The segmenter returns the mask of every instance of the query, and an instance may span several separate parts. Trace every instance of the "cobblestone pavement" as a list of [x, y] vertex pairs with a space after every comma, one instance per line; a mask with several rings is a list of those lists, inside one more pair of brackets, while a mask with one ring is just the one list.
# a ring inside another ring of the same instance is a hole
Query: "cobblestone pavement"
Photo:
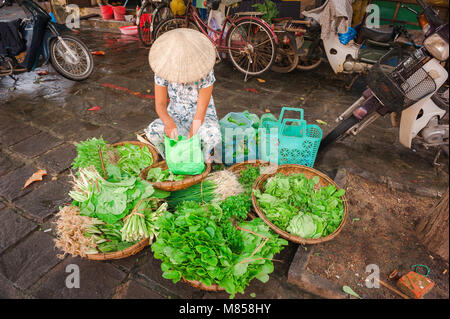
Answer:
[[[140, 46], [136, 38], [109, 33], [82, 32], [81, 36], [92, 50], [105, 50], [106, 56], [95, 56], [95, 70], [91, 78], [83, 82], [73, 82], [63, 78], [50, 67], [48, 76], [40, 76], [35, 72], [19, 75], [17, 83], [8, 77], [0, 80], [0, 297], [17, 298], [208, 298], [228, 297], [224, 294], [201, 292], [184, 283], [174, 284], [162, 278], [159, 261], [154, 259], [149, 249], [124, 260], [101, 262], [93, 262], [71, 257], [60, 260], [54, 247], [53, 217], [60, 206], [70, 201], [67, 193], [70, 188], [69, 167], [75, 155], [74, 142], [101, 135], [109, 142], [135, 140], [134, 132], [141, 130], [156, 117], [153, 105], [153, 76], [147, 61], [148, 51]], [[267, 82], [261, 83], [253, 79], [243, 83], [243, 75], [234, 70], [229, 62], [224, 61], [215, 67], [217, 81], [213, 93], [220, 118], [230, 111], [242, 111], [247, 109], [260, 115], [267, 109], [277, 115], [283, 106], [304, 107], [306, 120], [312, 123], [319, 119], [329, 124], [322, 126], [325, 135], [332, 127], [334, 118], [358, 97], [359, 91], [347, 92], [342, 89], [344, 83], [341, 78], [334, 76], [326, 63], [314, 72], [295, 72], [285, 75], [270, 72], [261, 76]], [[332, 175], [341, 167], [361, 175], [389, 183], [393, 186], [433, 195], [448, 186], [448, 163], [444, 163], [438, 171], [431, 168], [434, 153], [406, 150], [398, 144], [396, 130], [390, 127], [388, 119], [382, 119], [357, 137], [335, 145], [318, 159], [316, 167]], [[309, 298], [313, 297], [286, 283], [288, 268], [298, 246], [291, 243], [277, 259], [284, 261], [276, 264], [275, 271], [268, 283], [263, 284], [255, 280], [242, 297], [248, 297], [254, 292], [257, 298]], [[80, 265], [81, 289], [66, 289], [66, 267], [70, 264]], [[25, 180], [40, 167], [50, 173], [42, 180], [22, 190]], [[101, 106], [100, 111], [87, 111], [94, 106]], [[245, 88], [255, 88], [257, 93], [248, 92]]]

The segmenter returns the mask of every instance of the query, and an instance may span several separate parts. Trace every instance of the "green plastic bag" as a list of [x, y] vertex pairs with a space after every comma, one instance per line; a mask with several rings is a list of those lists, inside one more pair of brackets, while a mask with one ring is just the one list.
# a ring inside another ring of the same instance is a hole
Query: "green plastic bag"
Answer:
[[202, 152], [200, 139], [197, 134], [189, 139], [183, 136], [180, 136], [178, 141], [165, 136], [165, 152], [167, 165], [169, 169], [173, 174], [190, 175], [202, 174], [205, 169], [203, 154]]

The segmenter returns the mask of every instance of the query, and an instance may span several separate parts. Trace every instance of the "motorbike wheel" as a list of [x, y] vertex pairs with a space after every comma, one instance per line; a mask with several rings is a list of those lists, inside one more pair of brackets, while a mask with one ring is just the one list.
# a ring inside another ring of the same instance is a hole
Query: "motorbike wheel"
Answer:
[[297, 66], [299, 62], [299, 56], [294, 50], [291, 44], [283, 44], [277, 48], [275, 59], [271, 67], [271, 70], [278, 73], [288, 73], [294, 70]]
[[320, 145], [319, 150], [320, 151], [324, 149], [328, 146], [333, 143], [337, 140], [341, 138], [342, 138], [343, 134], [359, 122], [359, 121], [355, 116], [351, 115], [350, 117], [344, 120], [333, 130], [324, 138], [322, 140]]
[[[50, 43], [50, 61], [58, 73], [71, 80], [78, 81], [85, 80], [92, 74], [94, 65], [92, 55], [86, 45], [76, 38], [68, 35], [61, 36], [62, 41], [57, 37]], [[68, 50], [70, 50], [78, 61], [74, 61]], [[63, 41], [68, 46], [64, 46]]]
[[145, 47], [150, 47], [152, 43], [152, 20], [153, 14], [157, 6], [152, 2], [148, 2], [142, 7], [141, 7], [138, 13], [138, 20], [139, 22], [137, 27], [138, 29], [138, 35], [141, 42]]

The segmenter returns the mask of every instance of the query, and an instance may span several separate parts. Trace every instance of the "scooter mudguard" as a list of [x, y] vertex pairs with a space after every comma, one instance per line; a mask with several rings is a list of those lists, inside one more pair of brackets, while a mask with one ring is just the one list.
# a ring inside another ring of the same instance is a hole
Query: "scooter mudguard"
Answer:
[[340, 42], [337, 34], [330, 34], [329, 38], [323, 39], [323, 43], [326, 54], [331, 67], [336, 74], [344, 71], [343, 65], [346, 60], [347, 56], [350, 56], [357, 61], [359, 49], [359, 45], [351, 44], [344, 45]]
[[56, 37], [51, 33], [52, 32], [48, 29], [47, 29], [44, 35], [44, 37], [42, 43], [41, 51], [43, 58], [44, 63], [48, 62], [50, 58], [50, 44], [52, 39]]
[[[434, 116], [438, 116], [441, 117], [445, 115], [446, 111], [438, 107], [431, 99], [433, 92], [406, 109], [402, 111], [400, 125], [399, 140], [401, 144], [408, 148], [411, 148], [412, 139], [416, 137], [419, 132], [425, 127]], [[440, 65], [439, 61], [432, 59], [423, 66], [423, 68], [434, 80], [437, 88], [441, 87], [446, 80], [448, 76], [446, 69]], [[422, 110], [422, 114], [419, 118], [419, 116]]]
[[[440, 109], [431, 99], [431, 96], [426, 97], [428, 98], [423, 99], [406, 109], [402, 112], [401, 117], [399, 139], [400, 143], [406, 147], [411, 149], [411, 142], [417, 135], [428, 123], [435, 115], [441, 117], [445, 115], [445, 110]], [[418, 117], [423, 109], [423, 115], [418, 118]]]

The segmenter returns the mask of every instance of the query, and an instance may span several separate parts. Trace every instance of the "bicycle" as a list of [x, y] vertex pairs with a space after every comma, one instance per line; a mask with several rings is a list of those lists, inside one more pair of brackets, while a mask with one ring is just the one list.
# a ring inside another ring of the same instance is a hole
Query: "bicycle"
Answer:
[[169, 4], [169, 0], [142, 0], [141, 7], [138, 12], [137, 17], [138, 34], [141, 42], [145, 47], [150, 47], [153, 41], [153, 34], [154, 26], [156, 26], [163, 20], [174, 16], [170, 8]]
[[[218, 52], [227, 53], [232, 63], [238, 70], [246, 75], [245, 81], [248, 75], [252, 76], [261, 74], [269, 69], [274, 61], [278, 42], [277, 36], [268, 23], [258, 17], [262, 13], [256, 12], [239, 12], [230, 17], [229, 12], [232, 5], [242, 0], [229, 0], [226, 4], [226, 13], [224, 23], [220, 29], [215, 30], [208, 26], [200, 17], [197, 10], [192, 4], [192, 0], [188, 0], [186, 15], [166, 19], [156, 26], [154, 39], [156, 39], [164, 33], [173, 29], [185, 27], [194, 29], [203, 33], [215, 45]], [[206, 6], [211, 6], [208, 2]]]

